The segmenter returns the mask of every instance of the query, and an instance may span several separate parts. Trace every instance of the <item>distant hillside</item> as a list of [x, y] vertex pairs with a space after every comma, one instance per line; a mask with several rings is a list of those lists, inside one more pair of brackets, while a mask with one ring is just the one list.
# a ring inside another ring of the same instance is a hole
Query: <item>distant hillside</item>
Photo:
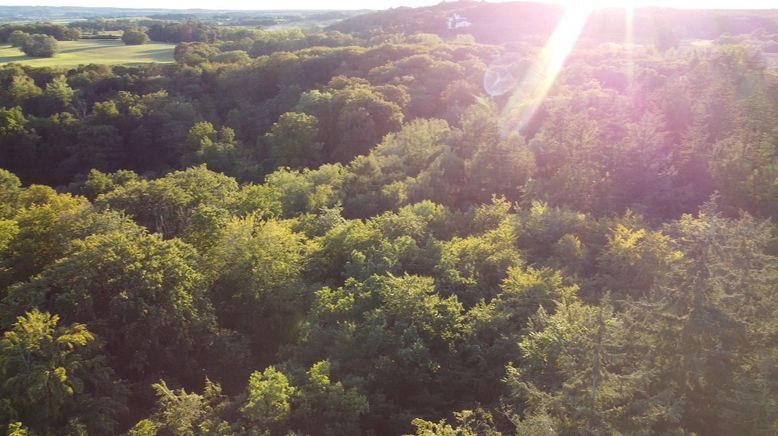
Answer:
[[[526, 2], [494, 3], [467, 1], [441, 3], [435, 6], [418, 8], [396, 8], [356, 16], [332, 25], [331, 29], [368, 36], [383, 33], [411, 33], [424, 32], [447, 36], [463, 33], [471, 34], [481, 43], [499, 43], [519, 39], [528, 35], [544, 36], [550, 33], [562, 15], [563, 9], [558, 6]], [[670, 30], [676, 38], [713, 39], [724, 33], [739, 34], [751, 33], [760, 29], [768, 33], [778, 33], [778, 10], [747, 11], [743, 10], [689, 10], [658, 8], [642, 8], [635, 11], [634, 18], [635, 41], [640, 42], [655, 40], [658, 31]], [[594, 12], [583, 34], [603, 42], [624, 40], [625, 11], [618, 9], [605, 9]], [[452, 19], [464, 22], [461, 26], [451, 25]]]
[[302, 10], [274, 10], [264, 11], [260, 10], [244, 11], [212, 9], [160, 9], [148, 8], [144, 9], [101, 7], [69, 7], [21, 6], [0, 6], [0, 22], [59, 21], [64, 22], [85, 19], [98, 19], [144, 17], [176, 21], [194, 18], [206, 22], [253, 25], [270, 23], [274, 25], [276, 21], [299, 22], [305, 25], [319, 23], [323, 25], [331, 24], [338, 20], [346, 18], [365, 11]]
[[[331, 30], [367, 35], [383, 33], [412, 33], [423, 32], [444, 35], [467, 33], [474, 35], [478, 40], [485, 42], [499, 42], [513, 34], [519, 36], [531, 34], [545, 34], [551, 31], [562, 14], [562, 9], [557, 6], [529, 2], [495, 3], [461, 1], [441, 3], [435, 6], [416, 8], [401, 7], [359, 15], [332, 25]], [[449, 17], [458, 14], [466, 18], [473, 25], [453, 30], [449, 28]]]

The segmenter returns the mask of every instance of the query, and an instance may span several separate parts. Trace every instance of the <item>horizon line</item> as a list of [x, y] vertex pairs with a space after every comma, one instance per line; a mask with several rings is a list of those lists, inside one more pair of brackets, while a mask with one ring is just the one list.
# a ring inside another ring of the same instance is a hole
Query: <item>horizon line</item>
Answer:
[[[122, 6], [95, 6], [72, 4], [57, 5], [47, 4], [20, 4], [0, 5], [0, 9], [5, 8], [25, 7], [30, 8], [71, 8], [115, 10], [178, 11], [227, 12], [298, 12], [302, 11], [321, 12], [348, 12], [367, 11], [371, 12], [402, 8], [419, 8], [432, 7], [446, 3], [460, 3], [464, 0], [442, 0], [435, 4], [411, 6], [401, 4], [384, 8], [317, 8], [295, 7], [276, 8], [272, 7], [256, 8], [208, 8], [176, 7], [172, 6], [166, 7]], [[753, 5], [746, 7], [697, 7], [681, 5], [666, 5], [662, 4], [656, 5], [643, 4], [632, 8], [637, 10], [656, 9], [689, 10], [714, 11], [778, 11], [778, 5], [772, 5], [765, 7], [760, 7]], [[471, 3], [489, 3], [493, 4], [508, 3], [515, 3], [536, 4], [565, 7], [572, 0], [479, 0]], [[598, 10], [625, 9], [625, 6], [607, 4], [594, 7]]]

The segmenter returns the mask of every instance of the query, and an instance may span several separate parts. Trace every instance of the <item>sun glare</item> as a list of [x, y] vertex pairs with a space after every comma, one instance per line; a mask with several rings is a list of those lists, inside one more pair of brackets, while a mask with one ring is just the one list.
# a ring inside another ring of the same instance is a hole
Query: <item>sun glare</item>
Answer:
[[634, 0], [627, 0], [624, 2], [625, 16], [625, 45], [627, 53], [627, 72], [628, 84], [631, 89], [634, 79], [634, 72], [635, 68], [634, 61]]
[[566, 6], [564, 15], [553, 32], [533, 66], [529, 68], [526, 75], [511, 96], [502, 114], [502, 127], [505, 134], [521, 131], [533, 117], [549, 91], [577, 40], [594, 8], [594, 3], [590, 1], [579, 1]]

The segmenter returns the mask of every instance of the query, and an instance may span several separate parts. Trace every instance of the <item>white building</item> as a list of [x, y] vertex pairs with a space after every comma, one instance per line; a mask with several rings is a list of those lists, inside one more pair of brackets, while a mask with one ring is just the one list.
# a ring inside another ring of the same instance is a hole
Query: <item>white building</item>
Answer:
[[473, 24], [464, 17], [456, 13], [447, 18], [447, 26], [449, 30], [451, 30], [469, 27]]

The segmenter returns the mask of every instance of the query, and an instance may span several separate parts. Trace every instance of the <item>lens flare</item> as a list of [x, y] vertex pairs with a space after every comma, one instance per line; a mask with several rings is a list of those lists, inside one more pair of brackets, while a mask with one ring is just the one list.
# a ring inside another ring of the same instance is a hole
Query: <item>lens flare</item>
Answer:
[[594, 8], [591, 2], [579, 1], [566, 7], [565, 13], [544, 47], [533, 66], [529, 68], [526, 75], [511, 96], [501, 115], [501, 125], [504, 134], [521, 131], [533, 117], [542, 103], [562, 68]]
[[635, 69], [634, 52], [635, 48], [634, 43], [634, 4], [633, 0], [627, 0], [624, 2], [625, 14], [625, 37], [627, 56], [627, 65], [628, 87], [631, 89], [634, 83], [634, 75]]
[[525, 78], [530, 62], [516, 53], [509, 52], [496, 60], [490, 65], [484, 75], [484, 89], [490, 96], [495, 97], [506, 94], [514, 90], [521, 79]]

